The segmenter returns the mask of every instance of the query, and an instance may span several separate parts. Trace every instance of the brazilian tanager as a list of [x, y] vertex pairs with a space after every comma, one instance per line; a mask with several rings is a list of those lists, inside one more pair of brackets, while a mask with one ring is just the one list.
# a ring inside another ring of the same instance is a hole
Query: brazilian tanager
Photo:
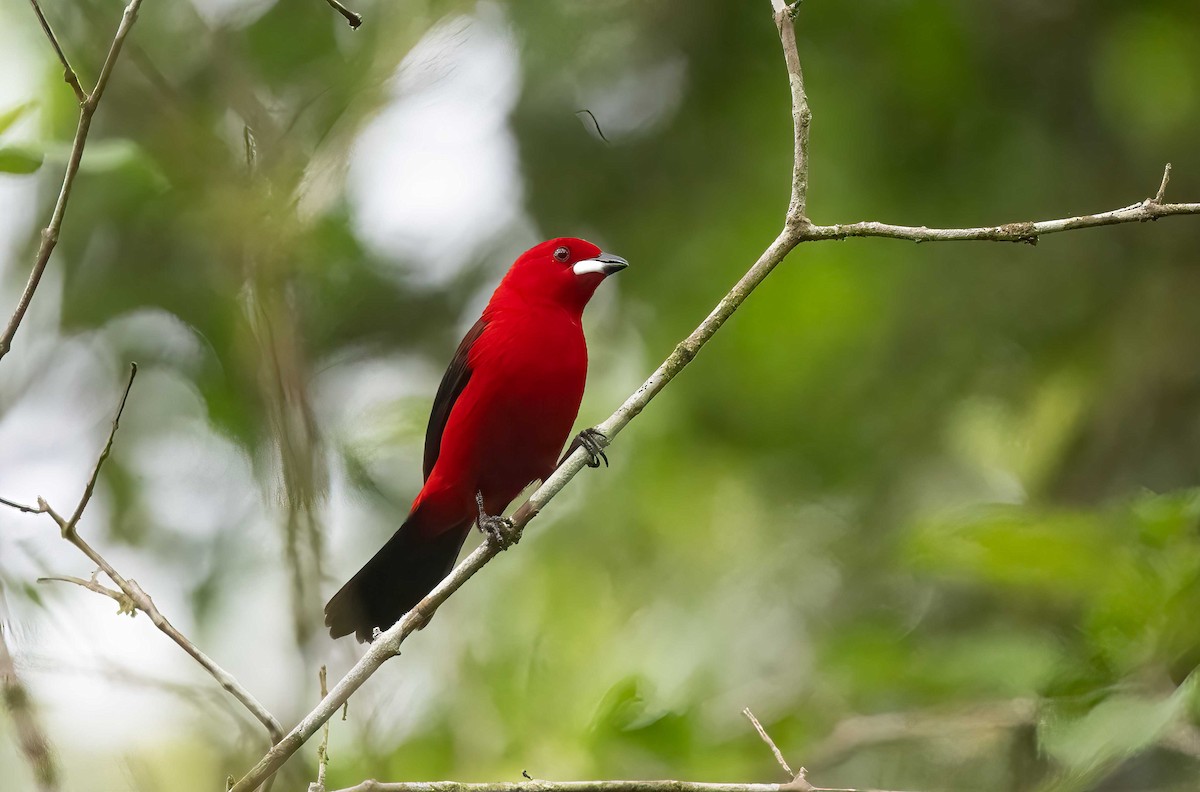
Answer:
[[[488, 530], [525, 487], [552, 474], [576, 418], [585, 386], [588, 354], [581, 322], [583, 310], [601, 281], [627, 266], [627, 261], [579, 238], [562, 238], [545, 241], [522, 254], [507, 272], [478, 320], [462, 340], [441, 381], [433, 403], [424, 445], [424, 484], [401, 527], [325, 606], [325, 623], [334, 639], [354, 632], [359, 641], [371, 641], [375, 629], [387, 629], [429, 593], [449, 573], [474, 522]], [[596, 459], [601, 450], [591, 429], [576, 440]]]

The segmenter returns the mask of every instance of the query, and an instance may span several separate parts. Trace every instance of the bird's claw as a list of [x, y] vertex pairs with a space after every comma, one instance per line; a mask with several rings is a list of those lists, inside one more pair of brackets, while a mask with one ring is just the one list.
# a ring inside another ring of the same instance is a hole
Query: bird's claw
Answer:
[[521, 530], [517, 528], [511, 519], [498, 516], [487, 516], [480, 527], [487, 536], [487, 541], [501, 551], [506, 550], [517, 543], [521, 536]]
[[502, 552], [515, 544], [521, 539], [522, 529], [518, 528], [511, 519], [496, 515], [488, 515], [484, 509], [482, 493], [477, 491], [476, 500], [479, 515], [477, 524], [480, 531], [484, 533], [488, 542]]
[[602, 459], [606, 468], [610, 465], [604, 450], [609, 443], [608, 437], [594, 427], [583, 430], [577, 437], [577, 442], [587, 453], [589, 458], [586, 464], [591, 468], [598, 468]]

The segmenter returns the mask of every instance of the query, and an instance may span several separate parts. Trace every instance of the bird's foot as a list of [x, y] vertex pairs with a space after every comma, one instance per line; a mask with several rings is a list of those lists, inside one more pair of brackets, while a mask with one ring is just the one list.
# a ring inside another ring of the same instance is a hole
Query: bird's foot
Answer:
[[484, 509], [482, 492], [477, 492], [476, 499], [479, 517], [477, 523], [479, 530], [485, 534], [488, 542], [501, 551], [506, 550], [517, 543], [521, 539], [522, 529], [517, 527], [511, 519], [496, 515], [488, 515]]
[[598, 468], [602, 459], [605, 466], [610, 466], [604, 450], [610, 443], [609, 438], [597, 429], [593, 427], [581, 431], [577, 437], [575, 442], [587, 452], [589, 459], [586, 465], [591, 468]]
[[501, 551], [506, 550], [520, 541], [522, 530], [517, 528], [511, 519], [500, 516], [485, 516], [481, 522], [481, 530], [487, 535], [487, 541]]

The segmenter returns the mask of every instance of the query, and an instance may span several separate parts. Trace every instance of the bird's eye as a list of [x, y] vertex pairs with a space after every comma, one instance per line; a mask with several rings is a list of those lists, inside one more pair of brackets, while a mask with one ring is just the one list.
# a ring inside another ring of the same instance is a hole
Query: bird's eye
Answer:
[[570, 253], [567, 247], [558, 247], [553, 254], [554, 258], [561, 262], [565, 262], [568, 260]]

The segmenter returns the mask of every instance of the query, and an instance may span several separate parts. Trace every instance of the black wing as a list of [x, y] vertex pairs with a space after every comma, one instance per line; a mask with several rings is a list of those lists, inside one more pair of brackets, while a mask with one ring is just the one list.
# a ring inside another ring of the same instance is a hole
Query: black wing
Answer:
[[435, 397], [428, 425], [425, 444], [423, 469], [424, 479], [427, 480], [439, 456], [442, 436], [452, 408], [465, 387], [472, 373], [468, 363], [469, 351], [482, 334], [486, 326], [485, 320], [480, 318], [462, 340], [442, 379]]

